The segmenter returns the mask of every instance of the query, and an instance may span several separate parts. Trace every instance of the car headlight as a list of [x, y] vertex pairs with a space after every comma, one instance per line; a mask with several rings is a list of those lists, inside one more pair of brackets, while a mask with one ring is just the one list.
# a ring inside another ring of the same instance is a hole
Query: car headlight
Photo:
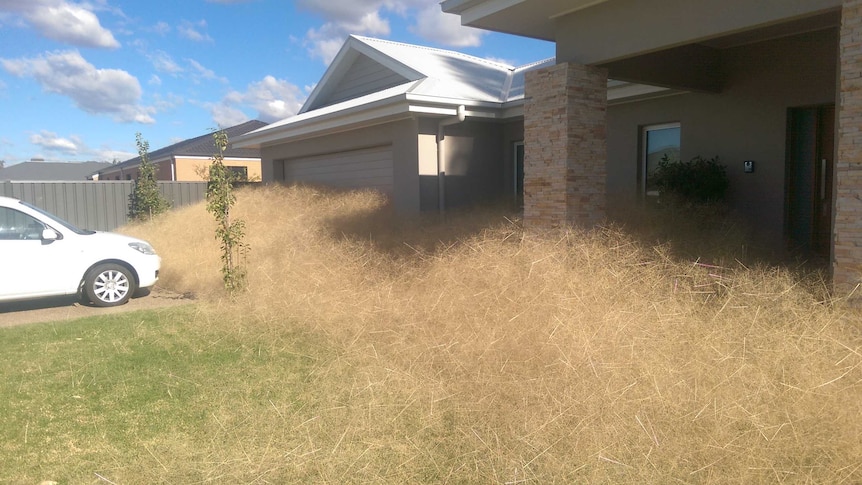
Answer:
[[152, 246], [146, 243], [142, 242], [132, 242], [127, 245], [133, 249], [143, 254], [148, 255], [156, 255], [155, 251]]

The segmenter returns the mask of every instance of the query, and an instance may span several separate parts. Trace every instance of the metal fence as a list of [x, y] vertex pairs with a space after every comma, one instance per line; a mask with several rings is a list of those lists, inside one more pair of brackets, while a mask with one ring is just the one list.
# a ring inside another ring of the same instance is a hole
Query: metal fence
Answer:
[[[129, 197], [133, 187], [133, 181], [116, 181], [18, 182], [0, 181], [0, 196], [12, 197], [25, 201], [45, 210], [81, 228], [96, 230], [109, 231], [126, 224], [128, 220]], [[204, 199], [206, 191], [206, 182], [160, 182], [158, 184], [161, 194], [176, 208], [196, 203]]]

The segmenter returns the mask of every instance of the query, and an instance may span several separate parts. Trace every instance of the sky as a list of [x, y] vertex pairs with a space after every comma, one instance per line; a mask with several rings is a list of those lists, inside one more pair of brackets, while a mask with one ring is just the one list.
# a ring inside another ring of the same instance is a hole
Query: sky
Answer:
[[0, 0], [0, 158], [7, 166], [37, 158], [47, 161], [122, 161], [137, 156], [135, 135], [140, 132], [152, 150], [252, 119], [273, 122], [296, 114], [350, 33], [458, 51], [518, 66], [554, 56], [554, 44], [462, 27], [458, 16], [442, 13], [437, 0]]

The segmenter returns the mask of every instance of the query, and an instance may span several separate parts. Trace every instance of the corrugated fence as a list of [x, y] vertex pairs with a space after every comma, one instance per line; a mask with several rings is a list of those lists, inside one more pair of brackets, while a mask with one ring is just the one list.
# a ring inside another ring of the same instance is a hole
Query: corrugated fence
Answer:
[[[0, 195], [20, 199], [45, 210], [81, 228], [95, 230], [110, 231], [127, 223], [128, 219], [129, 196], [132, 191], [133, 181], [125, 181], [13, 182], [4, 181], [0, 183]], [[160, 192], [168, 200], [173, 208], [193, 204], [204, 199], [206, 192], [206, 182], [163, 182], [158, 182]]]

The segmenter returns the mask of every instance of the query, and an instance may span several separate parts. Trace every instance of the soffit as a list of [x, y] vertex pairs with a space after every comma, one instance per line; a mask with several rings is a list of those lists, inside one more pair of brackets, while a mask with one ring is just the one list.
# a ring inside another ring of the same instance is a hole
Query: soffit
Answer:
[[440, 5], [444, 12], [461, 15], [461, 24], [483, 29], [550, 41], [556, 40], [555, 22], [558, 18], [610, 0], [446, 0]]

